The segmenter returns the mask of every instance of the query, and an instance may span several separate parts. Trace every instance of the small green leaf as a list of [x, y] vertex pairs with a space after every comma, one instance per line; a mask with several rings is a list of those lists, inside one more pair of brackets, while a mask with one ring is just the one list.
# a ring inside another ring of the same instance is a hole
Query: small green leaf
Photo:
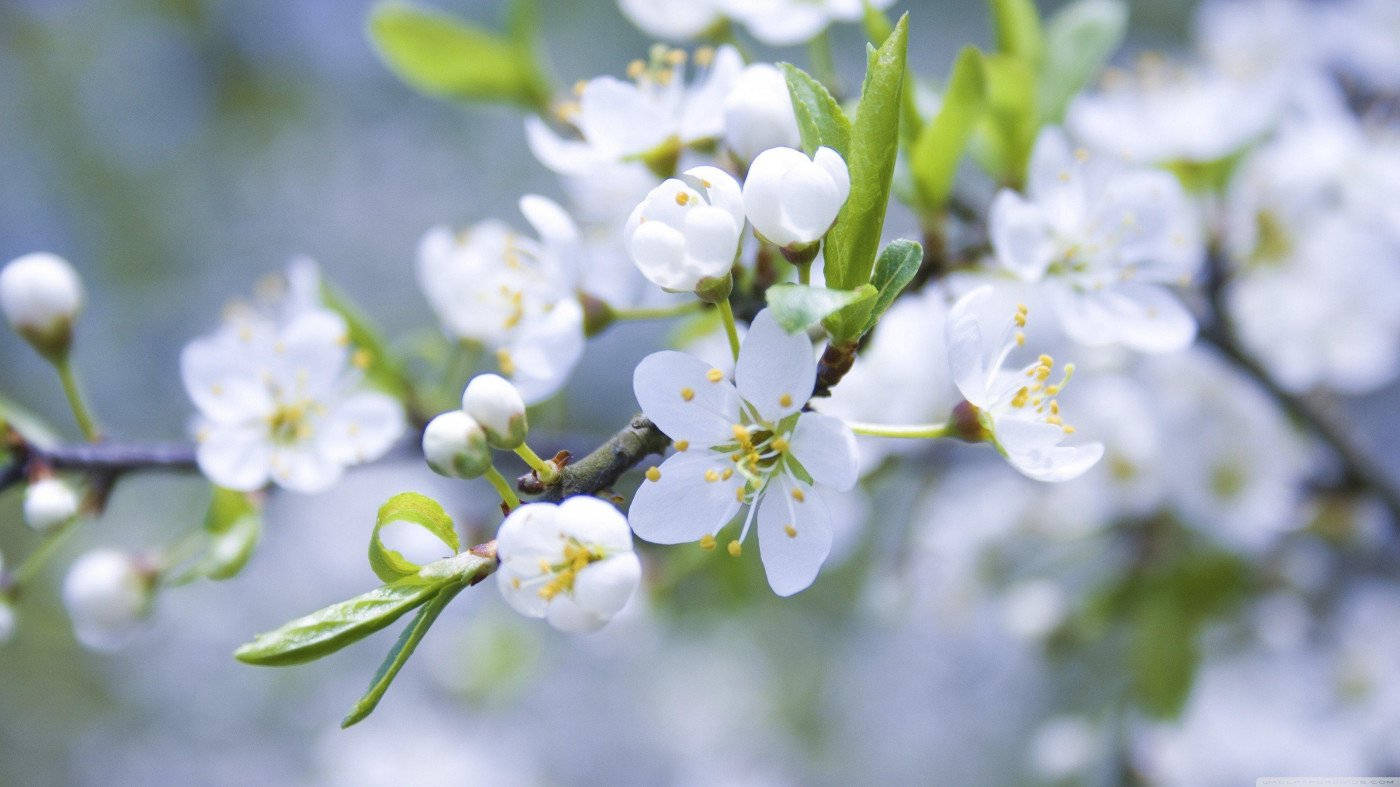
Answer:
[[959, 163], [986, 105], [986, 87], [981, 54], [975, 47], [967, 46], [959, 53], [937, 114], [920, 132], [911, 150], [910, 163], [921, 208], [930, 212], [941, 212], [950, 195]]
[[257, 508], [246, 493], [220, 487], [214, 485], [210, 504], [204, 523], [205, 530], [213, 535], [229, 531], [236, 521], [246, 516], [257, 512]]
[[779, 63], [786, 80], [796, 116], [804, 150], [809, 156], [822, 146], [830, 147], [845, 157], [850, 147], [851, 128], [850, 121], [825, 86], [801, 69], [789, 63]]
[[1130, 655], [1135, 693], [1139, 702], [1148, 713], [1159, 718], [1171, 718], [1178, 715], [1188, 696], [1200, 658], [1199, 650], [1196, 643], [1197, 625], [1186, 612], [1170, 596], [1147, 600], [1137, 611], [1130, 637]]
[[405, 629], [376, 672], [366, 692], [340, 724], [342, 728], [347, 728], [366, 718], [375, 708], [404, 664], [412, 654], [442, 610], [466, 585], [454, 584], [443, 588], [434, 597], [421, 607], [410, 624]]
[[893, 25], [882, 11], [867, 0], [862, 3], [862, 23], [869, 41], [877, 46], [883, 43], [893, 31]]
[[341, 316], [347, 326], [349, 342], [360, 355], [356, 363], [362, 365], [366, 381], [372, 386], [384, 392], [401, 399], [405, 398], [410, 390], [406, 374], [383, 338], [365, 315], [340, 291], [323, 277], [320, 295], [324, 305]]
[[990, 54], [982, 58], [987, 87], [986, 111], [974, 138], [973, 151], [983, 166], [1005, 185], [1018, 189], [1024, 183], [1031, 149], [1037, 132], [1035, 94], [1035, 76], [1029, 64], [1021, 58], [1002, 54]]
[[1033, 66], [1038, 65], [1044, 51], [1044, 36], [1034, 0], [989, 0], [993, 15], [998, 51], [1018, 58]]
[[[878, 49], [868, 47], [867, 71], [851, 133], [850, 155], [846, 157], [851, 179], [850, 194], [827, 236], [824, 249], [827, 284], [836, 289], [852, 290], [868, 282], [882, 232], [898, 148], [900, 113], [906, 64], [908, 14], [900, 18], [893, 32]], [[861, 326], [843, 326], [839, 326], [842, 333], [858, 331]]]
[[276, 630], [258, 635], [235, 651], [235, 657], [245, 663], [267, 666], [281, 666], [297, 664], [317, 659], [336, 651], [385, 627], [432, 597], [454, 577], [450, 575], [428, 577], [410, 576], [288, 622]]
[[878, 292], [864, 330], [869, 331], [914, 277], [922, 264], [923, 252], [920, 243], [905, 239], [899, 239], [887, 244], [877, 260], [871, 282]]
[[550, 90], [531, 46], [520, 41], [528, 23], [528, 8], [512, 15], [512, 38], [505, 38], [467, 24], [448, 15], [394, 0], [377, 4], [370, 13], [369, 34], [376, 50], [389, 68], [411, 86], [427, 94], [446, 98], [510, 102], [536, 109], [548, 107]]
[[1048, 22], [1045, 33], [1046, 39], [1038, 97], [1039, 113], [1042, 123], [1060, 123], [1070, 102], [1099, 72], [1122, 42], [1126, 29], [1129, 11], [1122, 0], [1079, 0], [1060, 9]]
[[[907, 147], [915, 140], [923, 127], [923, 119], [919, 112], [916, 93], [917, 87], [915, 76], [911, 71], [905, 74], [901, 107], [900, 141]], [[877, 8], [868, 0], [863, 0], [863, 13], [862, 20], [869, 42], [877, 47], [881, 46], [893, 32], [894, 26], [884, 12]]]
[[841, 309], [862, 300], [874, 297], [873, 287], [870, 291], [853, 291], [837, 290], [798, 284], [785, 283], [769, 287], [766, 292], [767, 302], [780, 326], [790, 333], [802, 331]]
[[393, 582], [401, 578], [417, 574], [422, 567], [405, 558], [402, 554], [385, 546], [380, 539], [380, 530], [390, 523], [403, 521], [419, 525], [436, 537], [456, 554], [461, 548], [452, 520], [437, 501], [415, 492], [405, 492], [394, 496], [380, 507], [371, 536], [369, 547], [369, 562], [376, 575], [386, 583]]

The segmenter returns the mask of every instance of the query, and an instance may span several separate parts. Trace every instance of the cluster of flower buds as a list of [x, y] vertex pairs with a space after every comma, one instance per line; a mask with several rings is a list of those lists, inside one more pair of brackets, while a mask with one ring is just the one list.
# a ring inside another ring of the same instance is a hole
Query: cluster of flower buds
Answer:
[[525, 404], [518, 390], [510, 382], [496, 374], [481, 374], [470, 380], [463, 393], [461, 409], [444, 412], [431, 420], [422, 434], [422, 447], [429, 466], [440, 475], [465, 479], [479, 477], [492, 468], [491, 449], [513, 450], [523, 446], [529, 430]]

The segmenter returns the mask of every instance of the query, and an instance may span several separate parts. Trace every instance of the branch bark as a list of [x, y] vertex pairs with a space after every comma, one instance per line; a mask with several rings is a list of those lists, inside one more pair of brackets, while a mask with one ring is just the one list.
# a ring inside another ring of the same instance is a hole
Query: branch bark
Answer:
[[564, 465], [557, 479], [549, 484], [542, 484], [533, 471], [517, 478], [517, 488], [523, 493], [543, 501], [558, 501], [573, 495], [594, 494], [609, 489], [624, 473], [637, 465], [649, 454], [662, 454], [672, 442], [650, 420], [641, 415], [635, 415], [626, 426], [593, 451], [582, 458]]
[[10, 465], [0, 471], [0, 491], [25, 479], [27, 467], [42, 465], [57, 470], [83, 471], [112, 478], [130, 472], [145, 470], [192, 471], [197, 469], [194, 446], [187, 444], [81, 443], [42, 447], [21, 440], [12, 446], [14, 457]]

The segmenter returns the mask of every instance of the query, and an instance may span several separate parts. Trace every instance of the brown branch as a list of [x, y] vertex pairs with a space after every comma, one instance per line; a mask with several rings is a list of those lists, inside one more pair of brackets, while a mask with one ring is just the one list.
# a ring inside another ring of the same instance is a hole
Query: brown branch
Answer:
[[98, 443], [68, 444], [42, 447], [12, 436], [11, 452], [15, 455], [10, 465], [0, 472], [0, 490], [24, 480], [30, 467], [41, 466], [56, 470], [82, 471], [111, 478], [131, 472], [145, 470], [160, 470], [181, 472], [197, 470], [194, 446], [187, 444], [144, 444]]
[[648, 418], [637, 414], [630, 420], [629, 424], [611, 437], [602, 445], [582, 458], [564, 465], [557, 479], [548, 485], [542, 484], [534, 472], [519, 476], [516, 487], [523, 493], [545, 501], [557, 501], [573, 495], [595, 494], [609, 489], [628, 470], [636, 466], [648, 455], [663, 453], [671, 441]]

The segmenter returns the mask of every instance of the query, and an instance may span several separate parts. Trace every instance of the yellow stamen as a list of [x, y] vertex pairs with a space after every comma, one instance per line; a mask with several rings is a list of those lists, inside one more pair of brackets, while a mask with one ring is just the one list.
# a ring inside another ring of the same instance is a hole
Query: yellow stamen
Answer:
[[779, 401], [780, 406], [785, 408], [791, 406], [793, 402], [793, 398], [789, 393], [785, 393], [780, 396]]
[[789, 538], [795, 538], [797, 535], [797, 531], [792, 524], [786, 524], [784, 527], [784, 531]]
[[687, 402], [691, 401], [694, 397], [695, 393], [693, 389], [688, 387], [683, 387], [680, 391], [681, 398]]
[[683, 452], [688, 449], [690, 444], [688, 440], [679, 440], [674, 443], [675, 448], [679, 452]]
[[713, 469], [707, 469], [704, 473], [705, 482], [714, 482], [718, 481], [720, 477], [718, 472]]
[[805, 496], [804, 492], [800, 489], [794, 488], [791, 493], [794, 500], [800, 503], [805, 501]]
[[731, 556], [736, 558], [741, 556], [742, 552], [742, 546], [738, 540], [731, 540], [727, 546], [727, 550], [730, 555]]
[[723, 380], [724, 374], [719, 368], [712, 368], [707, 372], [706, 376], [709, 381], [713, 383], [717, 383]]
[[717, 544], [715, 537], [711, 534], [704, 534], [699, 541], [699, 546], [705, 550], [713, 550]]
[[656, 482], [660, 480], [661, 476], [659, 468], [654, 466], [647, 469], [645, 476], [648, 481]]
[[689, 194], [683, 191], [681, 191], [676, 193], [675, 198], [676, 203], [681, 206], [685, 206], [690, 200]]

